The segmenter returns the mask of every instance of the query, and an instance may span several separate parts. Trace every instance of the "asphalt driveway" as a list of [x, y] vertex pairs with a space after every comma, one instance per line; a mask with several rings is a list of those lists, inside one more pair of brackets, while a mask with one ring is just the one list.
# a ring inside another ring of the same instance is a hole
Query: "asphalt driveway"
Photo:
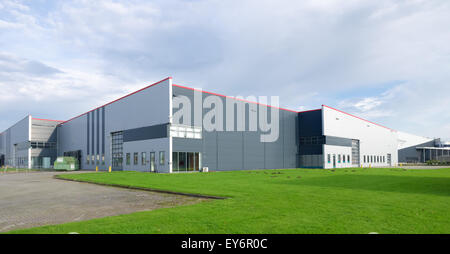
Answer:
[[205, 199], [185, 196], [112, 187], [53, 179], [54, 174], [65, 174], [58, 172], [33, 172], [29, 173], [0, 173], [0, 233], [16, 229], [91, 219], [135, 212], [195, 203]]

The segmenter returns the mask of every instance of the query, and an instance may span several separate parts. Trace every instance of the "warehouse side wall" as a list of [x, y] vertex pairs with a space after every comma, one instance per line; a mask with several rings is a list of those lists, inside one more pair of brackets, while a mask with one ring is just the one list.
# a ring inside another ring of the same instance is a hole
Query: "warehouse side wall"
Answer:
[[[344, 157], [350, 156], [350, 162], [337, 162], [336, 167], [352, 167], [359, 166], [370, 167], [394, 166], [398, 164], [397, 146], [398, 148], [397, 132], [388, 128], [381, 126], [327, 106], [322, 106], [323, 120], [323, 135], [347, 139], [351, 140], [352, 144], [351, 147], [344, 148], [341, 146], [324, 145], [324, 162], [325, 168], [333, 168], [333, 155]], [[327, 160], [329, 155], [332, 160]]]
[[[203, 93], [182, 87], [174, 86], [173, 93], [175, 97], [179, 97], [184, 96], [191, 101], [191, 117], [190, 122], [185, 122], [186, 125], [195, 126], [194, 111], [194, 93], [199, 93], [203, 101], [210, 96], [216, 96], [223, 104], [222, 112], [224, 119], [221, 126], [224, 131], [207, 131], [203, 127], [201, 139], [181, 138], [173, 137], [173, 152], [197, 152], [201, 153], [202, 166], [215, 171], [229, 170], [262, 169], [293, 168], [298, 166], [297, 118], [298, 113], [280, 109], [279, 112], [279, 138], [274, 142], [261, 142], [260, 138], [262, 134], [268, 134], [259, 129], [252, 131], [248, 128], [250, 119], [249, 112], [255, 111], [256, 104], [233, 99], [230, 99], [236, 104], [234, 107], [234, 131], [225, 131], [227, 126], [226, 117], [227, 112], [226, 101], [226, 97], [209, 93]], [[238, 117], [238, 109], [244, 112], [245, 131], [237, 131]], [[268, 122], [271, 122], [270, 115], [272, 108], [270, 107], [258, 105], [267, 109]], [[206, 108], [202, 110], [201, 120], [210, 110]], [[174, 113], [181, 109], [175, 108], [173, 112]], [[259, 111], [257, 117], [260, 118]]]
[[[148, 159], [151, 151], [157, 151], [156, 160], [162, 151], [165, 158], [163, 165], [158, 165], [158, 172], [170, 172], [170, 139], [166, 132], [156, 137], [148, 134], [148, 130], [161, 129], [161, 125], [168, 125], [170, 120], [171, 90], [171, 77], [163, 80], [113, 102], [105, 105], [82, 115], [60, 125], [57, 130], [58, 142], [58, 155], [62, 156], [64, 152], [81, 151], [81, 169], [95, 170], [96, 166], [101, 170], [107, 170], [110, 165], [113, 170], [131, 170], [146, 171], [150, 170]], [[138, 153], [138, 164], [126, 165], [126, 157], [127, 153], [131, 154]], [[146, 161], [142, 164], [142, 153], [145, 153]]]
[[399, 162], [405, 163], [408, 162], [416, 163], [422, 161], [420, 157], [421, 157], [421, 153], [415, 149], [418, 147], [435, 147], [435, 140], [431, 138], [428, 138], [407, 133], [403, 132], [398, 132], [398, 152]]
[[3, 156], [3, 162], [6, 166], [22, 168], [29, 168], [29, 150], [30, 128], [31, 116], [27, 116], [6, 130], [1, 134], [1, 147], [0, 152]]
[[322, 110], [311, 110], [313, 111], [299, 112], [298, 115], [298, 129], [300, 142], [299, 145], [299, 161], [300, 167], [311, 168], [323, 168], [323, 147], [324, 139], [322, 133], [323, 133], [322, 114]]

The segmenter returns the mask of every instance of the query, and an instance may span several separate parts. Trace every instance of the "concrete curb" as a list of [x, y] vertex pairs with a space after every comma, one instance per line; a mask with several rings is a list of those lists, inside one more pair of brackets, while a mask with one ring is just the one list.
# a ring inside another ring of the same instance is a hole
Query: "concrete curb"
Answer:
[[129, 189], [146, 191], [162, 193], [170, 194], [187, 196], [200, 198], [211, 199], [215, 199], [220, 200], [227, 199], [227, 197], [221, 197], [213, 196], [198, 194], [183, 193], [181, 192], [170, 191], [155, 189], [144, 187], [140, 187], [125, 185], [116, 184], [100, 183], [92, 181], [84, 180], [67, 179], [59, 176], [60, 175], [54, 175], [53, 178], [55, 179], [68, 181], [93, 184], [104, 186], [116, 187], [121, 188]]

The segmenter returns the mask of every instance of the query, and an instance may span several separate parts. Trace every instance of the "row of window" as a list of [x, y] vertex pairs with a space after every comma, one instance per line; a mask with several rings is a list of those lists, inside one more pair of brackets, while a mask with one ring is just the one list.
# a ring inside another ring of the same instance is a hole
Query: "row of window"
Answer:
[[[165, 152], [163, 151], [159, 151], [159, 163], [160, 165], [164, 165], [165, 163]], [[141, 165], [147, 165], [147, 153], [145, 152], [141, 152]], [[138, 152], [134, 152], [133, 155], [133, 165], [139, 165], [139, 154]], [[126, 165], [131, 165], [131, 153], [126, 153]], [[155, 160], [155, 152], [150, 152], [150, 160], [149, 162], [154, 164]]]
[[320, 144], [324, 144], [325, 142], [325, 137], [323, 136], [310, 136], [308, 137], [300, 137], [300, 145], [309, 145]]
[[101, 159], [99, 154], [95, 155], [87, 155], [86, 158], [86, 164], [99, 165], [105, 165], [105, 158], [104, 154], [101, 155]]
[[[338, 154], [337, 157], [337, 163], [341, 163], [342, 160], [342, 163], [351, 163], [351, 159], [350, 155]], [[327, 154], [327, 159], [328, 163], [331, 163], [331, 154]], [[336, 156], [337, 155], [333, 154], [334, 160], [336, 160]]]
[[37, 148], [41, 148], [56, 149], [56, 142], [45, 142], [31, 141], [31, 148], [35, 149]]
[[[100, 159], [100, 155], [97, 154], [96, 156], [92, 155], [87, 155], [87, 157], [86, 164], [99, 165], [105, 165], [105, 156], [103, 155], [102, 154]], [[164, 165], [165, 161], [165, 152], [160, 150], [159, 155], [159, 161], [160, 165]], [[142, 151], [141, 156], [141, 165], [147, 165], [147, 153]], [[139, 165], [139, 153], [135, 152], [134, 154], [133, 152], [133, 165]], [[126, 157], [126, 165], [131, 165], [131, 154], [127, 152]], [[154, 162], [155, 160], [155, 152], [150, 152], [150, 161]]]
[[364, 155], [363, 158], [364, 163], [385, 163], [386, 161], [386, 160], [385, 156], [366, 155]]
[[182, 138], [186, 138], [201, 139], [202, 137], [202, 128], [200, 127], [196, 127], [180, 125], [176, 125], [172, 124], [170, 127], [170, 136], [175, 137]]
[[[365, 155], [364, 154], [363, 159], [364, 163], [384, 163], [386, 162], [386, 158], [387, 157], [383, 156]], [[350, 163], [350, 155], [344, 155], [338, 154], [337, 157], [337, 163], [341, 163], [341, 159], [342, 159], [342, 163]], [[329, 154], [328, 153], [327, 158], [328, 163], [331, 163], [331, 154]], [[337, 155], [332, 155], [335, 156]]]

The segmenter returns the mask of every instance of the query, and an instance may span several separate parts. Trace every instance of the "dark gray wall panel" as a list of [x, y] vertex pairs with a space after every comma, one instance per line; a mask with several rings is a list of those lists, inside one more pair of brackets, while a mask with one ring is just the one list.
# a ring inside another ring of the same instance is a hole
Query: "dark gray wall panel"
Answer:
[[90, 111], [91, 117], [91, 144], [92, 154], [95, 154], [95, 128], [94, 130], [95, 126], [95, 118], [94, 111], [92, 111], [91, 113]]
[[95, 154], [100, 154], [100, 111], [98, 108], [96, 111], [96, 151], [97, 153]]
[[218, 170], [239, 170], [243, 169], [243, 151], [242, 132], [217, 132], [218, 162]]
[[[323, 128], [322, 123], [322, 110], [313, 110], [315, 111], [302, 112], [298, 114], [298, 133], [299, 137], [322, 137]], [[323, 154], [323, 144], [299, 144], [299, 155], [319, 155]]]
[[322, 110], [314, 110], [316, 111], [302, 112], [298, 114], [299, 122], [299, 133], [301, 137], [304, 136], [320, 136], [323, 134], [322, 131]]
[[267, 142], [263, 145], [265, 145], [265, 153], [264, 157], [265, 163], [265, 168], [269, 169], [273, 169], [284, 168], [284, 159], [283, 142], [282, 137], [281, 139], [277, 139], [279, 140], [275, 142]]
[[299, 148], [299, 154], [302, 155], [322, 155], [323, 153], [323, 145], [321, 144], [316, 144], [314, 145], [301, 145]]
[[87, 120], [87, 128], [86, 126], [87, 134], [87, 143], [86, 143], [87, 145], [86, 152], [87, 150], [86, 154], [88, 155], [92, 154], [90, 152], [90, 115], [89, 113], [85, 115], [85, 116]]
[[[297, 130], [298, 124], [297, 117], [297, 113], [285, 111], [282, 111], [283, 121], [283, 137], [284, 161], [284, 168], [297, 168], [298, 156], [297, 157], [298, 150], [298, 142], [299, 138]], [[297, 156], [292, 156], [294, 152]]]
[[264, 143], [260, 142], [260, 134], [257, 132], [246, 132], [243, 136], [243, 140], [244, 148], [243, 152], [244, 158], [244, 169], [265, 169], [264, 152]]
[[[202, 165], [203, 166], [207, 167], [211, 170], [217, 170], [218, 168], [218, 157], [217, 152], [218, 154], [217, 145], [217, 132], [205, 132], [205, 130], [202, 134], [203, 136]], [[173, 146], [173, 150], [179, 149], [175, 146]]]
[[172, 141], [173, 147], [173, 152], [202, 152], [203, 150], [203, 140], [201, 139], [192, 139], [182, 138], [178, 138], [174, 137]]
[[352, 139], [345, 138], [339, 137], [329, 136], [325, 136], [326, 143], [325, 144], [329, 145], [338, 146], [342, 146], [351, 147], [352, 145]]
[[102, 107], [102, 154], [105, 154], [105, 137], [106, 139], [105, 132], [105, 107]]
[[143, 127], [125, 130], [123, 132], [123, 141], [126, 142], [144, 140], [167, 137], [167, 124], [162, 124], [158, 125]]

